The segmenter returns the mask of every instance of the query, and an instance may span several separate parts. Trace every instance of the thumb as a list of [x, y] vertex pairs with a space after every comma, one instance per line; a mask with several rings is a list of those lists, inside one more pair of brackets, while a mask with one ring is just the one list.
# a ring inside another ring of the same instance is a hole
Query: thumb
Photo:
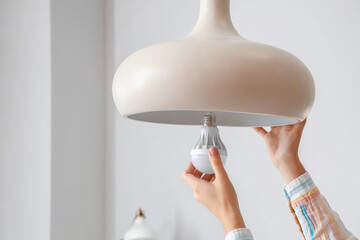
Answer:
[[215, 173], [215, 176], [220, 177], [226, 175], [226, 172], [222, 163], [221, 158], [218, 151], [216, 147], [211, 147], [209, 151], [209, 156], [211, 164]]

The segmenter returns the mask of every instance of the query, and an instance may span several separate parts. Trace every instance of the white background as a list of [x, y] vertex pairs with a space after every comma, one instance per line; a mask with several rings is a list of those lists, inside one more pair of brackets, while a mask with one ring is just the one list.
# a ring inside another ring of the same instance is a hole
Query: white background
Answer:
[[[300, 151], [302, 161], [333, 208], [339, 213], [345, 224], [355, 235], [360, 236], [359, 224], [360, 220], [360, 165], [359, 128], [360, 114], [360, 46], [360, 1], [271, 1], [263, 0], [254, 1], [234, 0], [231, 4], [231, 12], [234, 25], [242, 36], [251, 40], [271, 44], [289, 51], [301, 59], [313, 73], [316, 85], [316, 100], [305, 129]], [[116, 197], [115, 216], [113, 238], [122, 236], [129, 226], [135, 210], [139, 207], [144, 208], [150, 225], [158, 231], [160, 239], [193, 240], [218, 239], [225, 238], [221, 224], [202, 206], [193, 200], [192, 191], [181, 179], [181, 175], [189, 160], [189, 152], [199, 135], [200, 126], [192, 127], [150, 124], [123, 119], [114, 109], [115, 153], [114, 159], [107, 159], [115, 165], [113, 172], [115, 188], [113, 193]], [[283, 196], [281, 179], [269, 160], [262, 140], [249, 128], [220, 127], [220, 133], [229, 153], [228, 162], [226, 167], [237, 191], [241, 209], [247, 225], [252, 231], [256, 239], [302, 239], [300, 234]], [[143, 1], [137, 0], [115, 1], [113, 10], [114, 18], [114, 67], [118, 66], [129, 54], [138, 49], [154, 43], [182, 38], [191, 30], [196, 21], [199, 8], [199, 1], [189, 0], [174, 1], [160, 0]]]

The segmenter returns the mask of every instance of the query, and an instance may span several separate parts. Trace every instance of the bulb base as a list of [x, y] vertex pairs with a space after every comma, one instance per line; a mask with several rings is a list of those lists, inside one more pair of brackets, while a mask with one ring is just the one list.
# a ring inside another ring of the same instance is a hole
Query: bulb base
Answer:
[[216, 121], [216, 116], [212, 113], [211, 112], [207, 113], [204, 117], [203, 124], [203, 126], [213, 127], [216, 127], [217, 126]]

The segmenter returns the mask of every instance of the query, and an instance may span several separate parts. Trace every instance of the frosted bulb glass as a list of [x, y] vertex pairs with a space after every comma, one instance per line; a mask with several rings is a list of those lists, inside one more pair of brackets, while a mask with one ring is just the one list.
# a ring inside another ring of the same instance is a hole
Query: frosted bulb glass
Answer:
[[219, 131], [216, 125], [216, 118], [214, 114], [208, 113], [204, 118], [204, 124], [201, 130], [200, 138], [199, 139], [191, 151], [191, 159], [194, 166], [197, 170], [203, 173], [208, 174], [213, 174], [214, 172], [212, 167], [210, 161], [208, 154], [211, 147], [216, 147], [218, 150], [223, 164], [224, 166], [227, 158], [227, 151], [225, 146], [220, 138]]

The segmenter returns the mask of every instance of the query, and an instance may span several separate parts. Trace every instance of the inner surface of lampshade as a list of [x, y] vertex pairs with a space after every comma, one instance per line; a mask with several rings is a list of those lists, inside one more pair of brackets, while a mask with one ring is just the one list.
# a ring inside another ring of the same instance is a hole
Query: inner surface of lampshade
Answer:
[[234, 112], [210, 111], [184, 110], [178, 110], [174, 111], [155, 111], [132, 114], [125, 116], [130, 119], [141, 121], [157, 123], [161, 123], [183, 125], [198, 125], [202, 122], [204, 115], [208, 112], [212, 112], [217, 118], [217, 124], [221, 126], [242, 126], [246, 127], [253, 126], [272, 126], [287, 125], [296, 123], [301, 121], [304, 119], [298, 119], [294, 117], [265, 114], [254, 113]]

